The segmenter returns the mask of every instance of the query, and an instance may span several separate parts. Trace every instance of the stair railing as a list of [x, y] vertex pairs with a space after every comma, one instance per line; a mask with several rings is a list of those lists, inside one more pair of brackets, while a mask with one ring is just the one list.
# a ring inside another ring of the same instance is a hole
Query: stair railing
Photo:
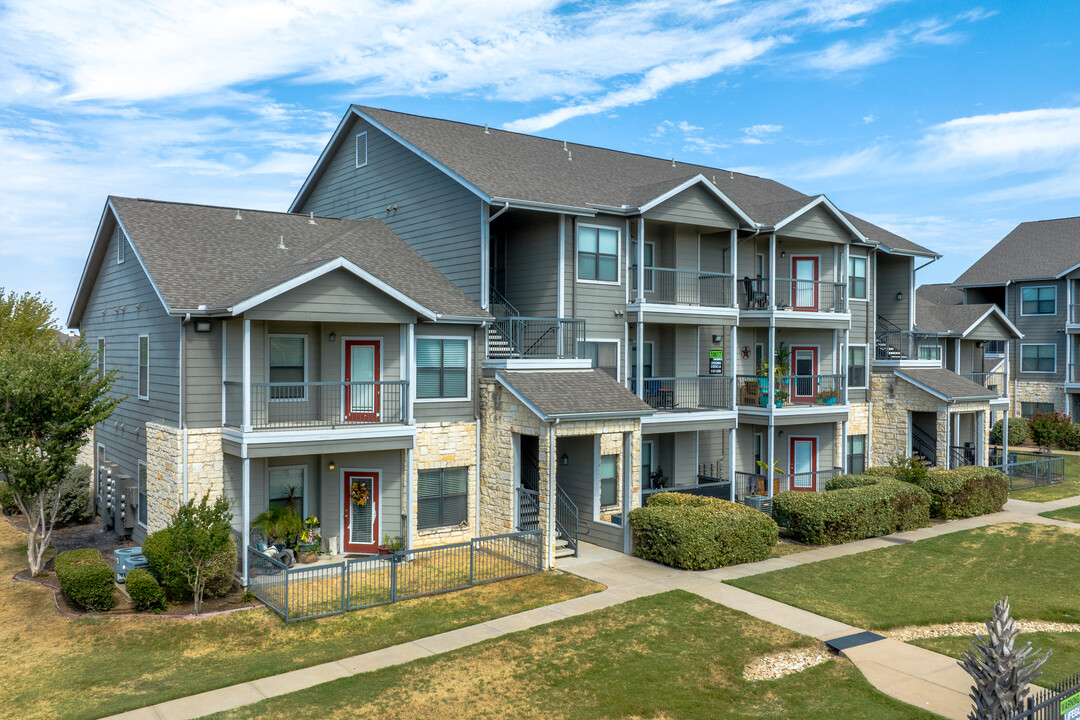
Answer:
[[573, 556], [577, 558], [579, 542], [578, 535], [579, 511], [577, 506], [562, 487], [556, 486], [555, 492], [556, 500], [555, 511], [556, 531], [567, 541], [567, 547], [573, 551]]

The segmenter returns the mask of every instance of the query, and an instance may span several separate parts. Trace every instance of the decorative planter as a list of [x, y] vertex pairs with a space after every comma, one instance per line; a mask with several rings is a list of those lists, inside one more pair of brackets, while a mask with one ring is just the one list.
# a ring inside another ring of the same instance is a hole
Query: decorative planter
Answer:
[[826, 399], [825, 404], [829, 405], [833, 405], [837, 404], [838, 400], [834, 397], [831, 397]]
[[309, 552], [299, 551], [296, 554], [296, 559], [298, 563], [305, 564], [310, 564], [316, 562], [320, 554], [316, 551]]
[[387, 546], [380, 544], [378, 547], [378, 555], [390, 555], [391, 552]]

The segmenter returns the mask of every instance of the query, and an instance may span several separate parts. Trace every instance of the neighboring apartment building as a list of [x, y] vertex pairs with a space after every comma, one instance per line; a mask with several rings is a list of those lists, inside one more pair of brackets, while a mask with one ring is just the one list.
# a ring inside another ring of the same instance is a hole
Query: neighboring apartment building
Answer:
[[205, 489], [226, 494], [238, 504], [237, 529], [299, 486], [305, 513], [318, 514], [337, 552], [372, 552], [385, 534], [402, 536], [408, 548], [538, 526], [547, 531], [549, 564], [560, 546], [577, 544], [579, 520], [589, 524], [588, 541], [629, 552], [625, 514], [655, 491], [676, 486], [752, 503], [785, 489], [818, 490], [836, 473], [914, 453], [913, 429], [932, 426], [942, 448], [926, 460], [946, 464], [948, 449], [964, 431], [982, 459], [991, 409], [1001, 394], [957, 375], [938, 343], [923, 343], [916, 324], [915, 272], [937, 254], [838, 209], [824, 196], [808, 196], [764, 178], [452, 122], [354, 106], [348, 111], [287, 214], [110, 198], [68, 324], [103, 344], [103, 366], [124, 370], [118, 391], [128, 396], [112, 420], [97, 428], [98, 465], [140, 477], [136, 539], [164, 523], [175, 502]]

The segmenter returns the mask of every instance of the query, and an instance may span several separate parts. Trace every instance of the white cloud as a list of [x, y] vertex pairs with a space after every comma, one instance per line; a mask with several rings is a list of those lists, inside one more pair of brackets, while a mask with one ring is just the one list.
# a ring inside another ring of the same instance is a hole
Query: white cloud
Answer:
[[869, 114], [862, 117], [863, 122], [867, 124], [873, 123], [876, 119], [873, 114]]
[[700, 153], [708, 155], [727, 146], [725, 143], [705, 135], [703, 127], [692, 124], [685, 120], [674, 121], [670, 120], [663, 120], [649, 135], [647, 141], [654, 143], [660, 142], [677, 143], [682, 152]]

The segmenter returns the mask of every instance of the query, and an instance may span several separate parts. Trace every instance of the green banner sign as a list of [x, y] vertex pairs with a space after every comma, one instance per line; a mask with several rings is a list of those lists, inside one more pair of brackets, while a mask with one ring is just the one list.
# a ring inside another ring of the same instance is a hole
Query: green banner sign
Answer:
[[1063, 718], [1069, 718], [1080, 717], [1080, 693], [1076, 693], [1060, 702], [1059, 708]]

